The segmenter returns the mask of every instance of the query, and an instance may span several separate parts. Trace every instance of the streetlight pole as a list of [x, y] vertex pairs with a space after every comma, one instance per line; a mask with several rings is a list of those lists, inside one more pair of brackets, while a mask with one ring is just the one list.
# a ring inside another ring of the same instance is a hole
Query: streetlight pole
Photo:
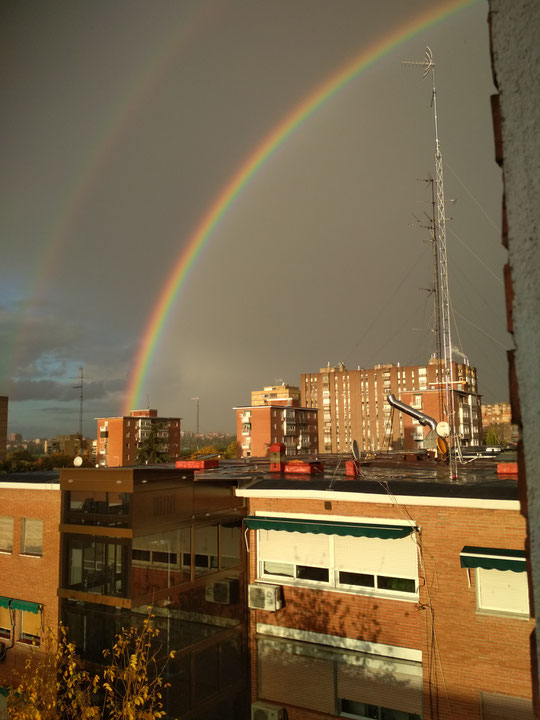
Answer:
[[192, 400], [196, 402], [196, 430], [197, 448], [198, 448], [199, 426], [199, 405], [200, 399], [197, 395], [197, 397], [193, 397]]

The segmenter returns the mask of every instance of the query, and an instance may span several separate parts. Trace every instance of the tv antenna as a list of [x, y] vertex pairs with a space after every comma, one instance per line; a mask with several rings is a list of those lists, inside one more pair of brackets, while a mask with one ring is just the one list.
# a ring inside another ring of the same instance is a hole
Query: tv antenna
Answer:
[[457, 479], [457, 435], [455, 425], [455, 415], [453, 385], [452, 349], [450, 318], [450, 304], [448, 278], [448, 269], [443, 165], [443, 161], [439, 138], [438, 127], [437, 101], [435, 77], [435, 65], [431, 49], [427, 46], [423, 61], [402, 61], [402, 64], [424, 68], [423, 75], [424, 80], [431, 72], [432, 84], [432, 104], [434, 116], [435, 142], [435, 167], [436, 175], [435, 182], [434, 225], [436, 248], [439, 310], [438, 314], [440, 322], [440, 344], [442, 348], [442, 357], [443, 367], [439, 366], [439, 371], [443, 370], [447, 417], [450, 428], [451, 444], [449, 455], [449, 473], [451, 481]]
[[79, 452], [82, 452], [83, 447], [83, 395], [84, 387], [83, 368], [82, 365], [79, 369], [79, 378], [80, 384], [72, 387], [75, 389], [80, 389], [80, 399], [79, 422]]

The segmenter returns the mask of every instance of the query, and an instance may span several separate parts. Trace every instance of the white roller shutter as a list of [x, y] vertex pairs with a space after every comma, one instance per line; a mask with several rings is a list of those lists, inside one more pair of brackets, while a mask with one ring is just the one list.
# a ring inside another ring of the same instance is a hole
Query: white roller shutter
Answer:
[[488, 570], [481, 568], [477, 568], [477, 600], [479, 608], [488, 610], [529, 615], [528, 581], [526, 572], [517, 573], [512, 571]]
[[412, 535], [398, 539], [387, 539], [341, 536], [334, 536], [334, 561], [336, 569], [355, 572], [394, 577], [418, 578], [417, 547]]
[[413, 714], [422, 715], [423, 684], [421, 674], [408, 674], [399, 672], [394, 662], [388, 660], [386, 664], [381, 663], [381, 668], [377, 670], [346, 664], [338, 664], [337, 668], [338, 698], [356, 701]]
[[535, 716], [533, 710], [532, 700], [524, 698], [499, 694], [482, 692], [481, 695], [482, 720], [502, 720], [504, 717], [512, 720], [534, 720]]
[[282, 563], [290, 563], [302, 565], [322, 567], [329, 567], [330, 559], [329, 551], [331, 536], [322, 534], [264, 530], [259, 530], [259, 560], [265, 560], [278, 561]]

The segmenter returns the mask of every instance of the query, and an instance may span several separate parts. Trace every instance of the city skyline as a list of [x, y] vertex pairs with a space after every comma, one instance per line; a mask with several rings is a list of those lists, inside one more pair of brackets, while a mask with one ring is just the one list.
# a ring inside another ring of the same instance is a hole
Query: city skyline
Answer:
[[[30, 436], [76, 431], [78, 423], [77, 373], [85, 367], [85, 435], [95, 431], [95, 417], [122, 414], [129, 380], [151, 314], [179, 256], [220, 193], [263, 141], [300, 103], [366, 48], [426, 14], [433, 4], [423, 0], [410, 3], [327, 3], [298, 1], [293, 3], [164, 3], [158, 13], [139, 2], [82, 6], [53, 1], [45, 8], [4, 5], [2, 86], [9, 111], [1, 121], [6, 144], [2, 228], [5, 246], [0, 307], [0, 331], [4, 346], [0, 393], [10, 396], [9, 429]], [[506, 335], [502, 278], [504, 252], [500, 244], [500, 173], [494, 159], [489, 97], [494, 91], [490, 76], [486, 3], [438, 3], [436, 11], [457, 10], [396, 46], [332, 96], [283, 142], [226, 209], [175, 297], [140, 390], [138, 405], [156, 407], [164, 415], [182, 415], [185, 430], [195, 427], [194, 395], [201, 398], [201, 431], [234, 429], [233, 406], [248, 403], [250, 391], [279, 379], [297, 385], [301, 374], [343, 361], [351, 368], [389, 362], [426, 363], [431, 352], [430, 309], [431, 257], [428, 231], [413, 226], [430, 211], [427, 188], [416, 180], [433, 174], [433, 126], [429, 83], [400, 60], [420, 59], [429, 43], [437, 65], [440, 134], [446, 172], [449, 224], [450, 287], [459, 333], [453, 339], [478, 369], [479, 389], [487, 401], [507, 400]]]

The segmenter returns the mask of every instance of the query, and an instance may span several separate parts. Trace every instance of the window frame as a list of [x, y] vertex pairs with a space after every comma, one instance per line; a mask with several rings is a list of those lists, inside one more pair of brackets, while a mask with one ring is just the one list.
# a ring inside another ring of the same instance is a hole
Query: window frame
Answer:
[[[257, 530], [257, 582], [265, 582], [296, 587], [310, 587], [315, 589], [359, 595], [413, 602], [418, 602], [419, 596], [419, 577], [386, 575], [383, 573], [377, 574], [369, 572], [346, 570], [335, 566], [334, 535], [327, 535], [329, 544], [328, 563], [324, 565], [317, 565], [302, 563], [301, 561], [292, 563], [278, 559], [261, 558], [259, 550], [260, 546], [260, 532], [269, 532], [265, 530]], [[415, 588], [413, 592], [384, 589], [378, 587], [378, 579], [383, 577], [399, 580], [413, 580]], [[362, 575], [371, 575], [374, 579], [374, 587], [344, 583], [340, 583], [340, 574], [346, 572]], [[298, 567], [318, 567], [322, 570], [328, 570], [328, 581], [305, 579], [298, 577]], [[269, 563], [277, 565], [288, 566], [292, 567], [292, 575], [287, 575], [267, 572], [264, 565]], [[381, 540], [381, 542], [392, 542], [392, 540]], [[275, 532], [287, 532], [285, 531], [271, 531]]]
[[[28, 557], [43, 557], [43, 539], [44, 521], [40, 518], [21, 518], [20, 533], [20, 545], [19, 554]], [[41, 523], [41, 537], [40, 552], [30, 552], [26, 546], [26, 527], [28, 521], [36, 523]]]
[[486, 607], [481, 604], [481, 573], [489, 572], [502, 573], [509, 573], [509, 578], [513, 575], [523, 576], [527, 579], [527, 573], [515, 573], [509, 570], [486, 569], [486, 568], [477, 567], [475, 570], [475, 593], [476, 613], [481, 614], [494, 615], [506, 617], [510, 619], [529, 620], [531, 616], [530, 600], [527, 594], [527, 600], [528, 608], [527, 612], [522, 612], [518, 610], [510, 610], [502, 608], [496, 608]]
[[1, 515], [0, 520], [11, 520], [11, 549], [0, 547], [0, 553], [11, 555], [13, 554], [14, 534], [14, 520], [13, 516]]

